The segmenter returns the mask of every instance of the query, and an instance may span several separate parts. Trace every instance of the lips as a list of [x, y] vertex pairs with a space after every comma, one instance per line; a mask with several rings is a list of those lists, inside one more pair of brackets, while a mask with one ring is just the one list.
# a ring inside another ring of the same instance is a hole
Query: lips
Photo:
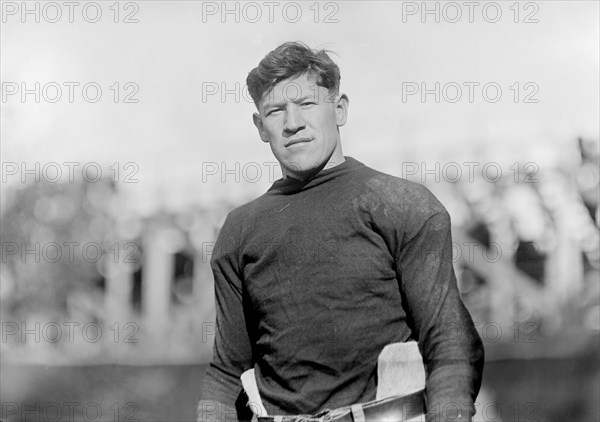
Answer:
[[310, 138], [298, 138], [296, 139], [292, 139], [288, 141], [285, 145], [285, 147], [288, 147], [296, 144], [303, 143], [311, 142], [314, 139]]

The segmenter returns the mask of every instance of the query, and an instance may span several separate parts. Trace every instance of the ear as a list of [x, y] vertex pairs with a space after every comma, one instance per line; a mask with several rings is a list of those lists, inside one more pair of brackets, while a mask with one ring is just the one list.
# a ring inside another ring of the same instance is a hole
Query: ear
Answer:
[[261, 117], [258, 113], [254, 113], [252, 117], [253, 117], [253, 122], [257, 129], [258, 129], [259, 135], [262, 141], [268, 144], [269, 140], [269, 139], [268, 135], [264, 129]]
[[349, 99], [347, 95], [343, 93], [339, 95], [335, 104], [336, 122], [338, 127], [342, 126], [346, 123], [347, 119], [349, 103]]

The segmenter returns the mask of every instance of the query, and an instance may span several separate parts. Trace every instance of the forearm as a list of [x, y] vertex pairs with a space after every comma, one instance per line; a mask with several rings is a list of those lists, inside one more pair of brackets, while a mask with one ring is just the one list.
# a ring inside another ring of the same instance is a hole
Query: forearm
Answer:
[[472, 417], [475, 413], [474, 401], [478, 390], [478, 380], [470, 364], [466, 362], [457, 362], [453, 364], [448, 362], [443, 362], [432, 373], [428, 375], [426, 384], [427, 406], [426, 422], [442, 422], [451, 421], [456, 422], [471, 421]]
[[[476, 398], [480, 387], [484, 361], [484, 352], [482, 342], [464, 305], [456, 297], [452, 312], [446, 312], [442, 310], [440, 318], [447, 323], [440, 323], [433, 332], [427, 342], [427, 376], [426, 383], [428, 406], [428, 422], [443, 422], [449, 420], [456, 422], [469, 421], [475, 412], [474, 402]], [[455, 324], [446, 324], [455, 317]]]
[[483, 365], [484, 353], [481, 340], [475, 328], [471, 317], [460, 297], [452, 265], [452, 247], [449, 215], [445, 212], [437, 212], [419, 226], [419, 230], [403, 248], [398, 260], [403, 281], [402, 286], [406, 301], [412, 327], [415, 331], [426, 368], [427, 418], [427, 422], [468, 421], [474, 412], [474, 402], [480, 387]]
[[197, 421], [208, 422], [224, 422], [244, 420], [249, 420], [244, 411], [239, 409], [241, 400], [245, 402], [242, 392], [241, 383], [239, 379], [220, 370], [212, 364], [207, 371], [203, 381], [201, 394], [197, 409]]
[[237, 260], [233, 249], [222, 247], [223, 239], [227, 240], [232, 237], [231, 230], [226, 221], [215, 246], [215, 251], [211, 259], [211, 264], [215, 281], [216, 329], [212, 358], [203, 381], [201, 396], [197, 410], [197, 421], [216, 421], [220, 422], [244, 420], [250, 420], [246, 416], [246, 401], [242, 392], [241, 375], [244, 371], [252, 367], [252, 350], [244, 314], [243, 295], [243, 284], [237, 264]]

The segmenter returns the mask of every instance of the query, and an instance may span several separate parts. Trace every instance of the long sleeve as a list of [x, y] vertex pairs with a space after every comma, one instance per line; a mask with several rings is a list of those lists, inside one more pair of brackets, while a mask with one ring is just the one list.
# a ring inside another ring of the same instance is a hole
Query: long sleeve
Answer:
[[[262, 401], [271, 414], [311, 414], [319, 411], [372, 400], [376, 394], [377, 357], [387, 344], [417, 339], [426, 367], [428, 422], [470, 420], [481, 379], [483, 350], [472, 321], [460, 298], [452, 266], [452, 248], [449, 216], [437, 199], [424, 187], [371, 169], [348, 157], [343, 164], [323, 171], [306, 183], [278, 182], [264, 195], [230, 213], [219, 235], [211, 263], [214, 272], [217, 313], [217, 326], [213, 358], [204, 381], [199, 420], [222, 422], [240, 417], [240, 405], [244, 404], [240, 376], [244, 370], [254, 367]], [[462, 409], [463, 418], [454, 417]]]
[[484, 354], [482, 343], [471, 318], [460, 297], [452, 264], [452, 247], [450, 217], [444, 208], [432, 196], [423, 205], [424, 212], [417, 212], [410, 224], [406, 224], [403, 238], [395, 256], [402, 294], [406, 302], [409, 324], [414, 331], [424, 361], [426, 372], [427, 422], [456, 421], [470, 421], [475, 409], [473, 404], [480, 388]]
[[216, 421], [220, 422], [250, 419], [245, 404], [240, 378], [241, 374], [252, 366], [252, 349], [245, 320], [241, 277], [238, 268], [236, 253], [237, 238], [233, 225], [228, 217], [217, 239], [211, 260], [211, 265], [214, 277], [216, 309], [216, 332], [213, 349], [213, 356], [203, 381], [202, 391], [197, 413], [198, 421]]

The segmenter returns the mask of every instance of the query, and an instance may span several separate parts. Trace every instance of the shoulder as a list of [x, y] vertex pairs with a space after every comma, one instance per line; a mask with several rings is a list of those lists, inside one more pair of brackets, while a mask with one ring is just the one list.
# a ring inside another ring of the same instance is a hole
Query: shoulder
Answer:
[[257, 217], [266, 207], [268, 200], [267, 194], [266, 193], [246, 203], [231, 210], [227, 215], [222, 228], [235, 229], [239, 229], [251, 222], [252, 219]]
[[447, 210], [432, 192], [424, 185], [399, 177], [395, 176], [367, 167], [364, 173], [364, 191], [361, 196], [365, 200], [379, 206], [383, 206], [385, 210], [399, 213], [407, 219], [412, 220], [426, 220], [433, 216], [438, 214], [447, 215]]
[[240, 245], [245, 236], [245, 232], [254, 227], [256, 220], [261, 218], [264, 213], [264, 210], [268, 208], [269, 198], [266, 193], [250, 201], [229, 211], [222, 226], [219, 231], [218, 242], [224, 243], [226, 241], [231, 244]]

